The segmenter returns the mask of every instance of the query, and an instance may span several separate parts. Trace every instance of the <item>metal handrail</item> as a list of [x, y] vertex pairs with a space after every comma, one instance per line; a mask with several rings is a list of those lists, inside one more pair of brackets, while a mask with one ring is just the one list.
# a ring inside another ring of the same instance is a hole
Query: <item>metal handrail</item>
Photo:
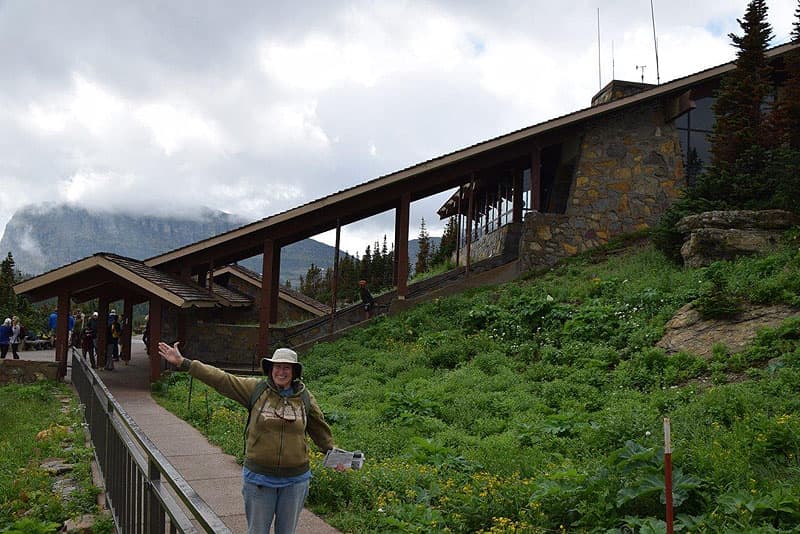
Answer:
[[125, 533], [194, 533], [201, 532], [230, 534], [230, 530], [176, 470], [119, 404], [93, 369], [73, 350], [71, 372], [71, 380], [84, 407], [84, 415], [94, 447], [97, 460], [105, 482], [108, 500], [118, 530]]

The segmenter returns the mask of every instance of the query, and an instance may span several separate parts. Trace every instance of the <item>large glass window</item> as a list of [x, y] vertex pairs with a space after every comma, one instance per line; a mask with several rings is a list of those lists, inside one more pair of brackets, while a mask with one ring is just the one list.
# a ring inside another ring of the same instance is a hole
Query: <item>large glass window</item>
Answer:
[[710, 163], [710, 147], [709, 136], [712, 132], [714, 121], [714, 116], [712, 108], [715, 101], [714, 97], [705, 97], [695, 101], [696, 107], [675, 120], [675, 125], [678, 130], [681, 144], [688, 183], [691, 184], [696, 176]]

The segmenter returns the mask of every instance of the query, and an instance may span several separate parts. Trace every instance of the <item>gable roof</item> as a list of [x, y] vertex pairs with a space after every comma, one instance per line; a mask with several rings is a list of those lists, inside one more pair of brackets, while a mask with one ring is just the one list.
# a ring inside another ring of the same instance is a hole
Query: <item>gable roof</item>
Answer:
[[[323, 316], [331, 313], [331, 307], [305, 295], [298, 291], [280, 286], [278, 298], [301, 308], [317, 316]], [[220, 276], [224, 274], [228, 274], [235, 276], [260, 289], [262, 279], [261, 274], [243, 266], [236, 264], [232, 264], [220, 269], [214, 271], [214, 277]]]
[[25, 294], [38, 301], [58, 294], [58, 288], [68, 288], [77, 300], [87, 300], [94, 297], [103, 287], [112, 282], [122, 281], [130, 290], [143, 296], [154, 295], [180, 308], [197, 307], [213, 307], [219, 303], [217, 298], [207, 290], [195, 284], [188, 283], [144, 264], [140, 261], [111, 253], [101, 252], [52, 270], [14, 285], [14, 290], [17, 295]]

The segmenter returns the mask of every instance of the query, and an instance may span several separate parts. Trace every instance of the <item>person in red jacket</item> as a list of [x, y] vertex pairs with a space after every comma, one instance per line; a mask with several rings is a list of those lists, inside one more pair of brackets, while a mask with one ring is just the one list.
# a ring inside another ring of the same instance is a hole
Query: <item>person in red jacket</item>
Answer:
[[[295, 351], [287, 348], [278, 348], [271, 358], [262, 358], [261, 363], [265, 377], [239, 377], [198, 361], [183, 357], [176, 343], [171, 346], [161, 341], [158, 346], [159, 355], [170, 363], [251, 410], [246, 433], [246, 444], [243, 471], [243, 494], [249, 534], [268, 534], [273, 520], [275, 534], [294, 534], [309, 488], [311, 474], [305, 434], [309, 435], [319, 449], [325, 452], [334, 447], [331, 430], [313, 396], [301, 380], [302, 368]], [[262, 392], [251, 405], [251, 397], [260, 388]]]

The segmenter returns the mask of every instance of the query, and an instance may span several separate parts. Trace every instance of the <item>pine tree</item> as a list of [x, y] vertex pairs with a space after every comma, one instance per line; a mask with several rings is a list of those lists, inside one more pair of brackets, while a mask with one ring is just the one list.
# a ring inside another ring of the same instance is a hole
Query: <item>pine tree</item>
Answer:
[[360, 269], [360, 279], [366, 280], [369, 284], [370, 281], [373, 261], [372, 255], [371, 248], [368, 244], [362, 257]]
[[456, 249], [458, 240], [457, 229], [457, 225], [455, 217], [450, 217], [447, 222], [444, 229], [439, 246], [432, 258], [431, 263], [435, 265], [446, 264], [451, 258]]
[[300, 292], [309, 297], [319, 300], [319, 296], [324, 292], [324, 280], [321, 269], [312, 263], [307, 272], [305, 277], [301, 276], [300, 285]]
[[[794, 50], [786, 55], [784, 64], [785, 82], [779, 91], [777, 100], [770, 116], [769, 124], [771, 139], [776, 146], [782, 146], [794, 149], [800, 149], [800, 50]], [[800, 0], [795, 13], [795, 19], [791, 36], [791, 43], [800, 44]]]
[[6, 257], [0, 264], [0, 321], [15, 314], [17, 310], [17, 297], [13, 290], [13, 286], [15, 282], [15, 263], [12, 253], [8, 252]]
[[427, 231], [424, 218], [421, 218], [420, 229], [418, 237], [418, 251], [414, 270], [415, 274], [419, 274], [427, 272], [429, 270], [430, 248], [430, 237]]
[[718, 172], [735, 174], [740, 170], [736, 162], [750, 147], [762, 147], [766, 138], [764, 129], [766, 116], [764, 105], [771, 90], [770, 79], [770, 69], [766, 57], [766, 51], [772, 36], [772, 28], [767, 21], [767, 8], [765, 0], [751, 0], [746, 10], [744, 20], [737, 20], [744, 33], [744, 35], [728, 34], [737, 50], [736, 69], [723, 79], [714, 107], [715, 119], [714, 129], [711, 136], [712, 148], [712, 164]]

